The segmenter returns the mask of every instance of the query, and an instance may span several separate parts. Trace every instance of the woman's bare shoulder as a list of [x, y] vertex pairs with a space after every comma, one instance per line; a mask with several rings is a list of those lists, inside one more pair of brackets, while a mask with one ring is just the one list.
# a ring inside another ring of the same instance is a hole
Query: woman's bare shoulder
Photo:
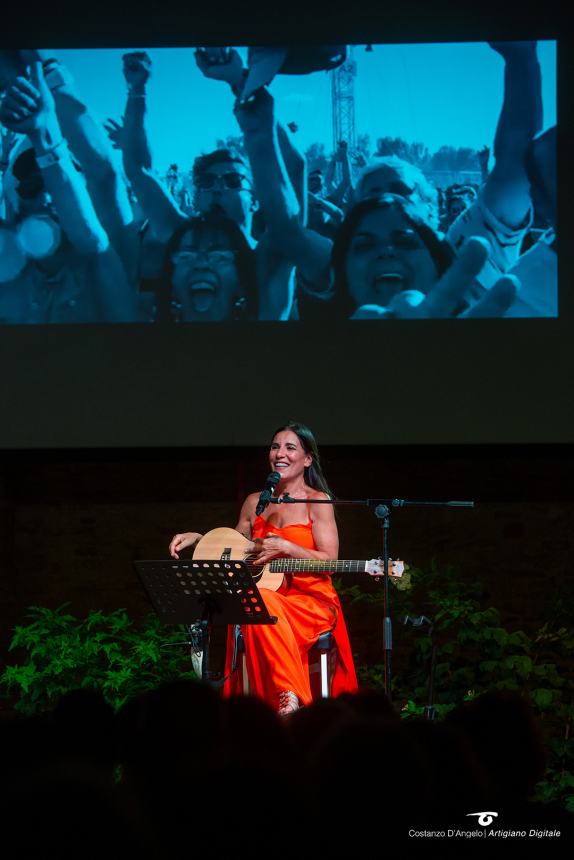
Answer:
[[255, 519], [255, 513], [257, 501], [259, 497], [259, 493], [252, 493], [245, 498], [240, 512], [236, 529], [247, 537], [250, 537], [251, 530]]
[[249, 494], [246, 498], [244, 502], [244, 506], [251, 506], [255, 507], [260, 496], [261, 492], [256, 492]]
[[260, 493], [255, 492], [248, 495], [245, 499], [242, 506], [242, 510], [243, 514], [248, 516], [250, 519], [254, 519], [256, 506], [260, 496]]
[[331, 498], [328, 494], [322, 491], [309, 487], [307, 490], [307, 494], [309, 499], [325, 500]]
[[[319, 504], [315, 505], [312, 505], [312, 511], [311, 515], [314, 522], [320, 521], [331, 520], [333, 516], [333, 506], [326, 504]], [[327, 493], [311, 488], [309, 488], [308, 497], [311, 500], [323, 501], [331, 498]]]

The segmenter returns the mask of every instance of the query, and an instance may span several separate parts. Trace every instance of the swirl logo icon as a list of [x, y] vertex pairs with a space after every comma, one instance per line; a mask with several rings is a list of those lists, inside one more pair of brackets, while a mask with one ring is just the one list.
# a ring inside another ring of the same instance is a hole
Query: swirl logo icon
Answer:
[[482, 826], [488, 826], [493, 822], [494, 818], [498, 817], [498, 813], [493, 811], [485, 811], [483, 812], [469, 813], [466, 817], [472, 816], [476, 816], [478, 823]]

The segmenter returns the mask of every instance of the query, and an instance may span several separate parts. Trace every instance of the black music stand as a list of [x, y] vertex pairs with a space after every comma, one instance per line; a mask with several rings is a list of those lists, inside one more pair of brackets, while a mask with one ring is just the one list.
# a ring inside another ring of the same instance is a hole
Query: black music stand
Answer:
[[189, 643], [180, 643], [193, 645], [191, 622], [198, 621], [201, 631], [201, 644], [202, 656], [201, 673], [202, 681], [209, 681], [209, 643], [212, 625], [272, 624], [277, 622], [277, 617], [270, 615], [245, 562], [236, 560], [143, 560], [134, 562], [136, 570], [160, 620], [166, 624], [184, 624], [190, 637]]

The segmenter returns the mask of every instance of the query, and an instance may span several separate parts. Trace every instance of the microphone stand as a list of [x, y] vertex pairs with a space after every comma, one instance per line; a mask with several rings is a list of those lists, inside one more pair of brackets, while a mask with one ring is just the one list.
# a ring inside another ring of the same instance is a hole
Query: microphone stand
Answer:
[[391, 701], [392, 659], [392, 621], [390, 611], [389, 588], [389, 572], [388, 537], [390, 526], [390, 512], [392, 507], [443, 507], [474, 508], [476, 504], [472, 501], [420, 501], [414, 500], [381, 498], [356, 500], [312, 499], [297, 499], [291, 497], [285, 492], [282, 496], [268, 500], [273, 504], [290, 504], [299, 503], [345, 505], [361, 505], [374, 509], [375, 516], [382, 521], [383, 565], [383, 642], [384, 664], [384, 692]]
[[428, 700], [424, 710], [425, 719], [433, 721], [437, 715], [434, 703], [434, 683], [436, 663], [436, 657], [437, 645], [433, 636], [434, 625], [431, 619], [425, 616], [420, 616], [416, 618], [406, 615], [404, 619], [404, 625], [410, 624], [415, 628], [421, 628], [426, 625], [430, 628], [428, 633], [431, 646], [431, 650], [428, 681], [427, 689], [428, 693]]

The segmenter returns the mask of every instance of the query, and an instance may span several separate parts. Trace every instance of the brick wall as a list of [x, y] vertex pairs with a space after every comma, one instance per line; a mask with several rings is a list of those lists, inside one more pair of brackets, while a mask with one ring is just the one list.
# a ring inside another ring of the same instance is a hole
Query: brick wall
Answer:
[[[204, 531], [220, 525], [234, 526], [239, 505], [246, 493], [261, 488], [268, 471], [265, 451], [251, 449], [154, 452], [27, 453], [5, 456], [0, 467], [0, 593], [3, 620], [0, 645], [4, 654], [13, 624], [21, 622], [27, 605], [38, 604], [54, 607], [68, 601], [72, 612], [82, 615], [94, 607], [108, 611], [122, 606], [136, 616], [152, 608], [131, 564], [134, 559], [167, 557], [167, 545], [174, 532], [189, 529]], [[535, 624], [550, 597], [562, 583], [570, 580], [574, 554], [574, 457], [571, 448], [533, 448], [502, 449], [406, 448], [327, 448], [323, 453], [326, 474], [338, 498], [474, 499], [477, 503], [475, 510], [414, 508], [393, 510], [390, 535], [391, 554], [423, 568], [434, 558], [439, 565], [452, 564], [466, 577], [487, 583], [489, 602], [501, 609], [505, 623], [516, 630]], [[337, 510], [342, 558], [370, 558], [381, 554], [380, 525], [368, 508], [342, 506]], [[382, 640], [377, 619], [356, 607], [347, 609], [354, 650], [365, 660], [379, 660]]]

